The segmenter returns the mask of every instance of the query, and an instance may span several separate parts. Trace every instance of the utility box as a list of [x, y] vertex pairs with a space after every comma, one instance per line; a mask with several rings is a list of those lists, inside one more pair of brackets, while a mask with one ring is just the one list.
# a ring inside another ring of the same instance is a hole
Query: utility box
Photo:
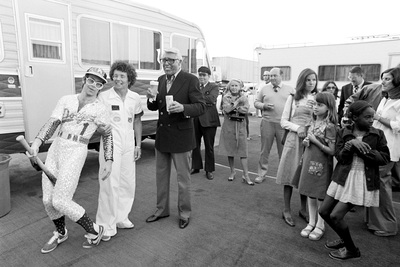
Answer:
[[11, 208], [10, 191], [9, 166], [9, 163], [12, 157], [6, 154], [0, 154], [0, 217], [2, 217], [10, 212]]

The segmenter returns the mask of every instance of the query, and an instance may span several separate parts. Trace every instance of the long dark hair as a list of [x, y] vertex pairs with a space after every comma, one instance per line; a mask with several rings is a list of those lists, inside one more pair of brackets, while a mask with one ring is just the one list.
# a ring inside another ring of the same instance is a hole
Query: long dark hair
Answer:
[[396, 68], [391, 68], [386, 70], [382, 72], [380, 77], [382, 80], [383, 74], [387, 73], [391, 75], [393, 78], [392, 83], [394, 87], [399, 87], [400, 85], [400, 70], [397, 66]]
[[[329, 122], [334, 123], [332, 124], [337, 125], [338, 121], [338, 117], [336, 109], [336, 104], [334, 95], [328, 92], [321, 92], [316, 95], [315, 99], [317, 103], [321, 103], [326, 105], [328, 109], [326, 120]], [[315, 121], [316, 117], [313, 113], [313, 118]]]
[[325, 82], [322, 88], [321, 92], [323, 92], [327, 91], [327, 88], [329, 84], [333, 84], [335, 87], [334, 91], [333, 92], [334, 97], [337, 98], [338, 96], [338, 92], [339, 90], [337, 84], [332, 80], [327, 80], [329, 81]]
[[306, 95], [306, 80], [309, 75], [314, 74], [316, 78], [316, 83], [315, 88], [310, 92], [313, 93], [317, 93], [318, 80], [318, 76], [316, 72], [308, 68], [305, 68], [299, 75], [296, 85], [296, 91], [294, 97], [295, 100], [297, 101], [305, 97]]

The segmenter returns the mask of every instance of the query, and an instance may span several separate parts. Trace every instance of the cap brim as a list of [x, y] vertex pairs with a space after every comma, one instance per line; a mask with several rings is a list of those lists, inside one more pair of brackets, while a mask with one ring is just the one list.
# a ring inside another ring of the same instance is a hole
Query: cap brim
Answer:
[[108, 82], [107, 79], [106, 79], [99, 74], [98, 73], [90, 72], [86, 72], [86, 75], [89, 75], [87, 74], [95, 76], [101, 79], [103, 79], [101, 80], [105, 82], [103, 83], [107, 83]]

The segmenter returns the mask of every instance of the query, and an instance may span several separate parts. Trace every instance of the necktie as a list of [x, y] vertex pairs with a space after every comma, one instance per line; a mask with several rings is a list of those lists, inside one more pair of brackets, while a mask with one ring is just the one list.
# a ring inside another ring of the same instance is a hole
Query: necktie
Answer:
[[274, 86], [273, 88], [274, 92], [278, 92], [279, 86]]
[[358, 85], [354, 86], [354, 93], [357, 93], [358, 89]]
[[172, 75], [168, 78], [168, 75], [167, 78], [167, 91], [168, 93], [173, 83], [175, 77], [176, 76]]

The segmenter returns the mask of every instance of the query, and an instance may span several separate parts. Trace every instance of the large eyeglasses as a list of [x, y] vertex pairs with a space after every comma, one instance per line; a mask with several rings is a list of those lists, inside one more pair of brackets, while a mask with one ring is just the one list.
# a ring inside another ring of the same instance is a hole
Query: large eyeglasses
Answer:
[[99, 89], [99, 90], [103, 88], [104, 84], [100, 82], [96, 82], [94, 79], [90, 78], [86, 78], [86, 83], [89, 85], [93, 85], [97, 88], [95, 89]]
[[167, 62], [171, 65], [175, 63], [176, 59], [177, 60], [179, 59], [164, 58], [162, 59], [161, 59], [163, 63], [167, 63]]

